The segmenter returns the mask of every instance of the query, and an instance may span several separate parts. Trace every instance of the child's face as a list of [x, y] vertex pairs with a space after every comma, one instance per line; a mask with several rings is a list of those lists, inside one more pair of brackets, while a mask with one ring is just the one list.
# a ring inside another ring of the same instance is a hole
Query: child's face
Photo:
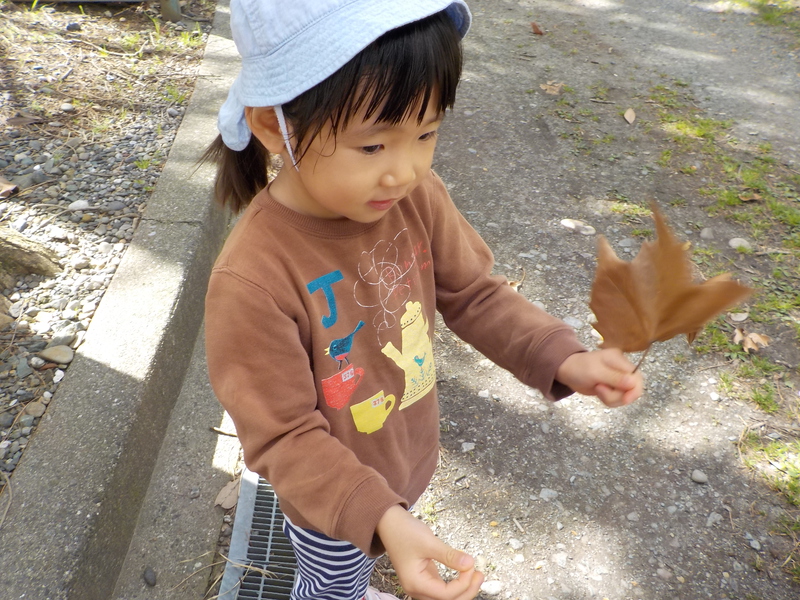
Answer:
[[349, 125], [333, 139], [328, 126], [312, 141], [295, 170], [287, 156], [283, 156], [287, 166], [281, 169], [269, 190], [276, 200], [302, 214], [328, 219], [345, 218], [364, 223], [377, 221], [400, 199], [409, 194], [429, 173], [436, 143], [436, 135], [442, 119], [431, 101], [422, 121], [418, 125], [416, 117], [418, 110], [412, 111], [411, 117], [399, 124], [376, 123], [374, 119], [363, 121], [362, 115], [356, 115]]

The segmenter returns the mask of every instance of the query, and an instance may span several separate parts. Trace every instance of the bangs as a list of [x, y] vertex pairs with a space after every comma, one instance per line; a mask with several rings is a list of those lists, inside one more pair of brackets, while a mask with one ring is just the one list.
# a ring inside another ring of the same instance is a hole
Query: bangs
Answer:
[[293, 135], [298, 156], [302, 157], [303, 142], [314, 138], [328, 122], [334, 136], [341, 131], [362, 111], [365, 118], [394, 125], [413, 117], [420, 123], [431, 101], [435, 102], [434, 108], [441, 115], [454, 104], [462, 67], [462, 53], [459, 33], [452, 21], [443, 11], [386, 33], [377, 39], [330, 77], [284, 106], [286, 116], [293, 126]]

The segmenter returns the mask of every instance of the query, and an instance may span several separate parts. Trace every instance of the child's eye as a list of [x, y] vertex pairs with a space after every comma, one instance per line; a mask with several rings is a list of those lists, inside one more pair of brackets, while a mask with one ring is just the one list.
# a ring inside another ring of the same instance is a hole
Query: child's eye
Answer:
[[376, 154], [382, 147], [382, 145], [372, 145], [368, 146], [365, 146], [361, 148], [362, 152], [369, 155]]
[[426, 141], [431, 140], [436, 138], [437, 132], [436, 130], [425, 133], [419, 137], [420, 141]]

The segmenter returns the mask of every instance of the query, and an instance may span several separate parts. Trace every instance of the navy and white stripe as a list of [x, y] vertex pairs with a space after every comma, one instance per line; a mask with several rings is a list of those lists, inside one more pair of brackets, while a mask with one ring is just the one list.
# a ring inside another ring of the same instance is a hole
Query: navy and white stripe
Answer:
[[376, 559], [370, 558], [350, 543], [336, 540], [317, 532], [297, 527], [284, 516], [284, 533], [291, 543], [297, 560], [297, 574], [290, 600], [362, 600], [365, 596]]

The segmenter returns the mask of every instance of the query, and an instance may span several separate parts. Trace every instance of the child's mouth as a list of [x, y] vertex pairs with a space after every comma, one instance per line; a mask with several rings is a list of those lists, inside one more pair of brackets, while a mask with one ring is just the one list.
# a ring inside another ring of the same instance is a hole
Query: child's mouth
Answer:
[[368, 202], [368, 205], [374, 209], [381, 211], [387, 210], [396, 202], [392, 198], [387, 200], [377, 200]]

